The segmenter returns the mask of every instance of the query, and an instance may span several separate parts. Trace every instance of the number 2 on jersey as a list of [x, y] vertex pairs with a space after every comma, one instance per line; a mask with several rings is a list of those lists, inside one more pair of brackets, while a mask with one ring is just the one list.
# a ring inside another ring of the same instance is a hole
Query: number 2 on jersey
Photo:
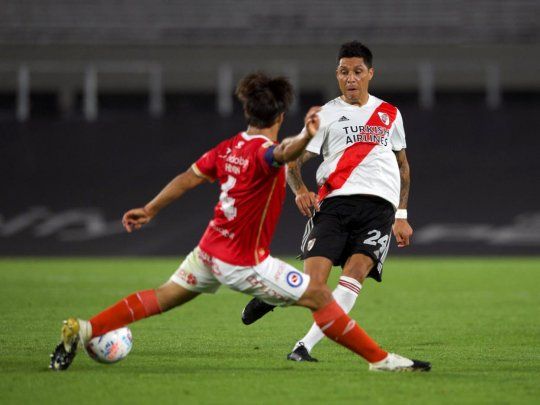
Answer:
[[235, 199], [229, 196], [228, 193], [236, 184], [236, 178], [228, 174], [228, 180], [220, 186], [222, 191], [220, 195], [219, 199], [221, 203], [221, 209], [226, 217], [229, 221], [233, 219], [237, 216], [237, 209], [234, 205], [235, 203]]

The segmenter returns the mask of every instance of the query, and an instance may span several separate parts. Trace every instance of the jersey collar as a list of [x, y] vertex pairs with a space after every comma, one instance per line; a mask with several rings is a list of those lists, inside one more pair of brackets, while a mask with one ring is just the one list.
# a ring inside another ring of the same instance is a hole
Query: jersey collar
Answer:
[[273, 141], [267, 137], [263, 135], [249, 135], [245, 132], [241, 132], [241, 136], [247, 141], [249, 141], [255, 139], [263, 139], [269, 141], [273, 143]]
[[363, 108], [372, 106], [375, 102], [376, 102], [375, 97], [370, 94], [368, 94], [368, 99], [366, 103], [362, 106], [361, 107], [347, 103], [340, 96], [336, 99], [343, 107], [356, 108]]

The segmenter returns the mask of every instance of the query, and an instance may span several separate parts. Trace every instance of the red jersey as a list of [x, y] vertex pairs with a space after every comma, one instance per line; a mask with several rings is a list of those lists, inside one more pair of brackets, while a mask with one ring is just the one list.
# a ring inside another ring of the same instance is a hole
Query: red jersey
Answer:
[[248, 135], [243, 132], [222, 142], [207, 152], [192, 165], [192, 169], [199, 175], [208, 178], [211, 182], [217, 179], [222, 188], [219, 201], [215, 207], [214, 215], [199, 243], [200, 248], [214, 257], [234, 265], [251, 266], [259, 263], [269, 255], [269, 246], [282, 209], [286, 191], [285, 176], [285, 167], [272, 167], [265, 157], [268, 148], [275, 144], [263, 135]]

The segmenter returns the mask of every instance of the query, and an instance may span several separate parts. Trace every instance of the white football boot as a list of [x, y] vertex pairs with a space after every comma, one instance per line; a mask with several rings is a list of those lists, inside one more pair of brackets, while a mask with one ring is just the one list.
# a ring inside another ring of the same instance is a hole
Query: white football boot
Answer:
[[412, 360], [396, 354], [392, 353], [388, 353], [388, 356], [384, 359], [378, 362], [369, 364], [369, 371], [387, 371], [391, 372], [412, 371], [429, 371], [431, 368], [431, 363], [417, 360]]

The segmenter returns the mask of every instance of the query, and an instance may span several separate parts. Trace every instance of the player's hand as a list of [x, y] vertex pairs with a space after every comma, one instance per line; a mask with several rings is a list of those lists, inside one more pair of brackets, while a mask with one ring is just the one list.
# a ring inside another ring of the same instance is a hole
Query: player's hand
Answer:
[[307, 217], [311, 217], [314, 210], [319, 211], [318, 203], [316, 194], [312, 192], [306, 190], [297, 194], [295, 198], [295, 202], [301, 214]]
[[122, 219], [122, 223], [127, 232], [130, 233], [134, 230], [140, 229], [143, 225], [147, 224], [153, 217], [149, 211], [144, 208], [136, 208], [128, 211], [124, 214]]
[[410, 243], [411, 237], [413, 233], [413, 229], [412, 228], [406, 219], [396, 219], [393, 226], [393, 232], [397, 241], [399, 247], [407, 247]]
[[320, 123], [320, 119], [317, 113], [322, 109], [317, 106], [315, 107], [311, 107], [305, 117], [304, 123], [308, 134], [310, 138], [313, 138], [317, 132], [319, 128]]

